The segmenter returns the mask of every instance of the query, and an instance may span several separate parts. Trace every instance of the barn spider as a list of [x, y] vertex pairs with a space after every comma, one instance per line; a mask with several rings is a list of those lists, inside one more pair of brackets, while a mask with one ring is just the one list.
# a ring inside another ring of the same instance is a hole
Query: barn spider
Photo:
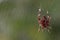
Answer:
[[[41, 13], [42, 13], [41, 9], [39, 9], [37, 17], [38, 19], [39, 29], [38, 27], [38, 31], [39, 33], [41, 29], [41, 31], [47, 30], [49, 33], [50, 30], [48, 29], [52, 28], [50, 26], [50, 21], [51, 17], [48, 15], [47, 16], [45, 15], [41, 17]], [[48, 14], [48, 10], [47, 13]]]

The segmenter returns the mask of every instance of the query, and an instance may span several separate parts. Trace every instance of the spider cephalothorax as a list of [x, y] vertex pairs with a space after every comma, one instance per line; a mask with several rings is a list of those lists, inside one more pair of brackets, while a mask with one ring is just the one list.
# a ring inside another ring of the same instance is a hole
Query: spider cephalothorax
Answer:
[[[41, 28], [43, 32], [44, 29], [48, 29], [49, 32], [50, 21], [51, 17], [49, 15], [45, 16], [45, 15], [41, 17], [41, 9], [39, 9], [38, 20], [39, 28], [38, 30], [39, 32]], [[47, 13], [48, 15], [48, 10]]]

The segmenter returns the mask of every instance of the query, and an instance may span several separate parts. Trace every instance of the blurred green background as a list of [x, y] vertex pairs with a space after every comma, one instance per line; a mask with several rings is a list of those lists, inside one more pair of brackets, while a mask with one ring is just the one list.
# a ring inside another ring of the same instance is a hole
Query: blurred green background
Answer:
[[[60, 40], [60, 0], [0, 0], [0, 40]], [[37, 15], [38, 9], [40, 8], [44, 9], [43, 14], [46, 14], [47, 9], [49, 11], [49, 15], [52, 17], [51, 22], [51, 26], [52, 28], [49, 34], [49, 32], [39, 32], [37, 31], [38, 29]]]

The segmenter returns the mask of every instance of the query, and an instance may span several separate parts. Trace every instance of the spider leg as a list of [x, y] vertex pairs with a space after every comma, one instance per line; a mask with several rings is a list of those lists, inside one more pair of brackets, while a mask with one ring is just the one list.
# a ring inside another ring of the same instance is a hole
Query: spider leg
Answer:
[[49, 33], [52, 28], [51, 27], [51, 26], [49, 26], [48, 25], [47, 30]]
[[48, 14], [48, 10], [47, 12], [47, 16], [49, 19], [50, 16]]
[[40, 32], [41, 28], [41, 25], [39, 24], [38, 32]]
[[41, 30], [42, 32], [45, 31], [45, 27], [41, 26]]
[[39, 12], [41, 12], [41, 8], [37, 10], [39, 10]]
[[42, 28], [41, 30], [42, 32], [45, 31], [45, 28]]
[[48, 10], [47, 13], [48, 15]]
[[50, 23], [51, 18], [52, 17], [48, 15], [48, 10], [47, 13], [47, 21], [48, 19]]
[[41, 15], [41, 9], [38, 9], [38, 17], [42, 16]]

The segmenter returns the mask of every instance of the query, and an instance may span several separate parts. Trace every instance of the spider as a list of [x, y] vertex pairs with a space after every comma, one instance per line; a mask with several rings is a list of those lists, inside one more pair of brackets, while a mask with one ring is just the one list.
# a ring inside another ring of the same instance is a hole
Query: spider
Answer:
[[[48, 29], [52, 28], [48, 26], [50, 26], [50, 21], [51, 17], [49, 15], [45, 16], [45, 15], [41, 17], [41, 13], [42, 13], [41, 9], [39, 9], [37, 17], [38, 19], [38, 24], [39, 26], [38, 31], [39, 33], [41, 29], [42, 31], [47, 30], [49, 33], [50, 30]], [[47, 13], [48, 15], [48, 10]]]

